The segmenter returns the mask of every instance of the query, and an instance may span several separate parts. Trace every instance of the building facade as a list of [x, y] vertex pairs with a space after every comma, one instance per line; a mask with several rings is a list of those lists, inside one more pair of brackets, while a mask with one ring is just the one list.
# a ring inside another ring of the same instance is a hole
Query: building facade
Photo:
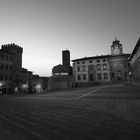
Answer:
[[2, 93], [6, 93], [10, 91], [7, 91], [13, 88], [11, 87], [15, 85], [12, 85], [13, 73], [14, 73], [13, 70], [13, 59], [14, 57], [12, 53], [9, 53], [3, 50], [0, 50], [0, 92]]
[[13, 75], [12, 80], [16, 83], [18, 83], [18, 81], [21, 81], [21, 75], [20, 77], [21, 73], [22, 63], [22, 58], [23, 48], [22, 48], [19, 46], [13, 43], [13, 44], [2, 45], [2, 51], [4, 51], [10, 54], [10, 53], [13, 54], [12, 61], [12, 69], [13, 73], [12, 77]]
[[14, 92], [13, 90], [15, 86], [19, 86], [18, 85], [22, 79], [21, 78], [22, 59], [22, 55], [23, 49], [19, 46], [13, 43], [13, 44], [2, 45], [2, 47], [0, 51], [0, 82], [3, 83], [3, 87], [7, 90], [5, 90], [6, 93], [10, 92]]
[[75, 79], [76, 82], [95, 82], [100, 81], [98, 82], [110, 81], [110, 70], [109, 59], [110, 55], [105, 55], [103, 56], [87, 57], [79, 59], [77, 59], [73, 60], [73, 72]]
[[133, 50], [129, 60], [130, 62], [131, 67], [132, 71], [131, 70], [132, 74], [132, 78], [135, 80], [140, 80], [140, 37], [138, 41], [136, 44], [136, 45]]
[[128, 54], [121, 54], [123, 55], [111, 56], [109, 60], [110, 70], [110, 72], [111, 76], [110, 74], [111, 79], [109, 80], [114, 81], [128, 81], [129, 79], [129, 63], [128, 59], [130, 55]]
[[48, 82], [48, 90], [52, 90], [61, 89], [71, 88], [73, 83], [72, 71], [72, 67], [70, 65], [70, 51], [68, 50], [63, 50], [62, 53], [62, 66], [61, 64], [57, 65], [52, 68], [52, 75], [53, 76], [49, 77]]
[[88, 57], [72, 60], [73, 62], [73, 72], [74, 78], [76, 83], [80, 83], [80, 82], [84, 83], [91, 82], [101, 82], [120, 81], [127, 81], [128, 79], [128, 60], [129, 54], [123, 54], [122, 45], [121, 43], [120, 45], [120, 41], [115, 39], [116, 40], [112, 42], [111, 49], [111, 55], [106, 55], [98, 56]]
[[67, 66], [65, 67], [70, 67], [70, 51], [68, 50], [63, 50], [62, 53], [62, 65]]
[[110, 72], [111, 76], [110, 74], [111, 79], [109, 80], [114, 81], [128, 81], [129, 79], [129, 58], [130, 54], [124, 54], [123, 51], [122, 45], [118, 39], [117, 41], [115, 37], [115, 41], [112, 42], [111, 49], [111, 56], [109, 60], [110, 70]]
[[53, 67], [52, 72], [53, 75], [72, 75], [72, 67], [70, 65], [70, 51], [68, 50], [63, 50], [62, 53], [62, 65], [60, 64]]
[[24, 92], [29, 93], [33, 92], [34, 88], [39, 89], [35, 92], [41, 91], [41, 88], [43, 84], [43, 88], [47, 88], [46, 85], [47, 85], [46, 80], [47, 82], [46, 78], [43, 77], [43, 78], [38, 75], [33, 77], [33, 73], [25, 68], [22, 68], [22, 58], [23, 48], [13, 43], [14, 44], [10, 44], [2, 45], [0, 51], [0, 93], [16, 93], [14, 92], [20, 93]]

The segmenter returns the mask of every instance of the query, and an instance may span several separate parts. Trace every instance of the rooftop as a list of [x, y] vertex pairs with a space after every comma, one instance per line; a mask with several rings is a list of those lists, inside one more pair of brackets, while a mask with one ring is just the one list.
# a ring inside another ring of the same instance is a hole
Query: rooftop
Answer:
[[131, 55], [129, 54], [123, 54], [119, 55], [102, 55], [98, 56], [86, 57], [72, 60], [72, 62], [84, 60], [99, 59], [108, 58], [112, 57], [121, 56], [125, 56], [129, 57]]

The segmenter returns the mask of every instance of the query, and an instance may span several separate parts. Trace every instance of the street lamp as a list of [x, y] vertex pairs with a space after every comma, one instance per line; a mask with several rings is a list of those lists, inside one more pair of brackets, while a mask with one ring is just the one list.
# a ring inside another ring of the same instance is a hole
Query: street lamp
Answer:
[[[0, 81], [0, 89], [2, 89], [2, 87], [4, 84], [4, 82]], [[2, 90], [0, 90], [0, 94], [2, 94]]]
[[27, 94], [28, 88], [28, 84], [23, 84], [22, 86], [23, 92], [24, 90]]
[[[3, 85], [1, 81], [0, 83], [0, 89], [1, 89], [2, 84]], [[2, 91], [0, 90], [0, 94], [2, 94]]]
[[0, 89], [3, 84], [0, 80]]
[[41, 84], [39, 82], [36, 86], [36, 91], [39, 92], [41, 91]]

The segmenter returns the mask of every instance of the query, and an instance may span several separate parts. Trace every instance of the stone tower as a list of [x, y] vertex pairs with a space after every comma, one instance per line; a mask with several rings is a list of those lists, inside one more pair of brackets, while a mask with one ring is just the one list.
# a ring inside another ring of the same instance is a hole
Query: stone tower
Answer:
[[10, 44], [2, 45], [2, 50], [6, 50], [5, 51], [13, 54], [14, 55], [13, 62], [14, 68], [17, 70], [21, 68], [22, 68], [22, 58], [23, 48], [22, 48], [19, 46], [13, 43], [14, 44]]
[[20, 77], [21, 79], [21, 74], [22, 62], [22, 58], [23, 48], [13, 43], [14, 44], [10, 44], [2, 45], [2, 50], [3, 50], [13, 55], [12, 64], [13, 64], [12, 68], [13, 67], [12, 69], [13, 73], [12, 77], [14, 77], [11, 79], [17, 83], [21, 80]]
[[115, 41], [112, 42], [111, 49], [111, 55], [119, 55], [123, 54], [122, 45], [118, 39], [117, 41], [115, 37]]
[[63, 50], [62, 53], [62, 65], [67, 66], [65, 67], [70, 67], [70, 51], [68, 50]]

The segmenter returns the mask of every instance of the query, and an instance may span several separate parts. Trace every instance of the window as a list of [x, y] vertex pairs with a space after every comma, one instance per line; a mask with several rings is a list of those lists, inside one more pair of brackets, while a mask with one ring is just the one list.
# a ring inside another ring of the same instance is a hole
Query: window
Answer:
[[10, 64], [10, 69], [11, 71], [12, 67]]
[[85, 61], [82, 61], [82, 64], [85, 64]]
[[100, 62], [99, 58], [97, 61], [98, 62]]
[[12, 80], [12, 75], [10, 75], [9, 78], [9, 80]]
[[84, 66], [86, 65], [82, 66], [82, 71], [86, 71], [86, 66]]
[[81, 80], [81, 75], [79, 73], [77, 76], [77, 80]]
[[103, 70], [107, 70], [107, 64], [103, 64]]
[[2, 54], [1, 56], [4, 61], [4, 55]]
[[125, 79], [127, 79], [128, 75], [128, 74], [125, 70]]
[[103, 62], [106, 62], [106, 59], [103, 59]]
[[94, 81], [94, 76], [91, 72], [91, 74], [89, 74], [89, 81]]
[[80, 66], [78, 66], [77, 69], [77, 71], [80, 71]]
[[12, 61], [12, 57], [10, 55], [10, 61]]
[[0, 80], [3, 80], [3, 75], [0, 75]]
[[1, 69], [5, 68], [4, 67], [4, 65], [1, 65]]
[[86, 75], [87, 74], [83, 74], [83, 80], [87, 80]]
[[80, 64], [79, 60], [77, 63], [78, 64]]
[[6, 71], [8, 69], [8, 65], [6, 65], [5, 67]]
[[94, 61], [90, 60], [89, 59], [89, 63], [92, 63]]
[[100, 73], [97, 74], [98, 80], [101, 80], [102, 78], [102, 74]]
[[114, 79], [115, 77], [114, 73], [112, 71], [111, 76], [111, 78]]
[[9, 59], [9, 57], [7, 55], [6, 58], [7, 62]]
[[104, 80], [108, 80], [108, 73], [104, 73]]
[[5, 76], [5, 80], [8, 80], [8, 76], [6, 74]]
[[99, 64], [96, 65], [97, 69], [97, 70], [101, 70], [101, 65]]
[[93, 65], [89, 65], [88, 68], [90, 72], [92, 71], [93, 73], [94, 69], [94, 66]]

